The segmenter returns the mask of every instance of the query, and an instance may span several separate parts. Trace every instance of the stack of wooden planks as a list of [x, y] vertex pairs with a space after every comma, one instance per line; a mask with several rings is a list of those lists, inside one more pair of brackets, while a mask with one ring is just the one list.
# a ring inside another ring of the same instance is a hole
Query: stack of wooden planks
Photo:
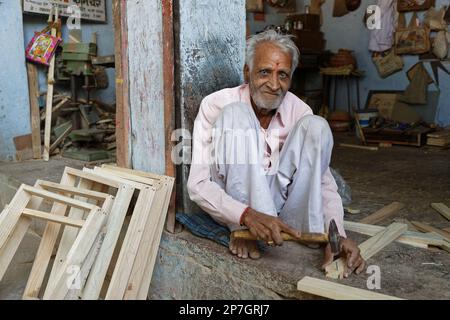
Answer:
[[[34, 187], [22, 185], [14, 197], [0, 215], [0, 281], [1, 281], [30, 226], [32, 219], [39, 219], [47, 222], [23, 295], [23, 299], [85, 299], [89, 300], [106, 299], [120, 300], [125, 299], [146, 300], [174, 183], [175, 178], [106, 165], [92, 169], [77, 170], [67, 167], [59, 183], [37, 181]], [[39, 211], [44, 200], [51, 201], [53, 205], [50, 212]], [[53, 252], [57, 252], [53, 265], [49, 268]], [[126, 223], [128, 211], [132, 211], [131, 219]], [[137, 196], [136, 204], [132, 205], [133, 195]]]
[[438, 131], [431, 133], [427, 134], [427, 145], [434, 146], [442, 147], [446, 147], [450, 146], [450, 129], [447, 129], [442, 131]]

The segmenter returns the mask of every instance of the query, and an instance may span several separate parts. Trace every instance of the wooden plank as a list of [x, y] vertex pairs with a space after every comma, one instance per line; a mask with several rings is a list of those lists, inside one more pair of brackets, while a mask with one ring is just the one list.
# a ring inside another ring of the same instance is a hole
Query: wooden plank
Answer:
[[445, 204], [441, 203], [433, 203], [432, 202], [431, 207], [437, 211], [444, 217], [448, 220], [450, 220], [450, 208], [448, 208]]
[[130, 142], [131, 138], [130, 131], [131, 126], [130, 121], [129, 96], [128, 40], [127, 33], [128, 28], [127, 19], [127, 2], [120, 0], [113, 0], [113, 16], [115, 47], [116, 81], [116, 102], [117, 114], [116, 125], [117, 147], [116, 156], [117, 154], [117, 161], [120, 166], [131, 167], [131, 161]]
[[[55, 68], [55, 56], [53, 56], [50, 61], [50, 64], [48, 72], [47, 90], [46, 111], [44, 141], [44, 149], [42, 157], [44, 161], [49, 161], [50, 151], [51, 126], [52, 118], [53, 95], [54, 89], [54, 82], [55, 82], [54, 78]], [[58, 32], [57, 28], [51, 28], [51, 35], [55, 37]], [[55, 11], [55, 22], [58, 22], [58, 9], [56, 6]], [[50, 14], [49, 22], [52, 22], [52, 12]]]
[[141, 183], [146, 185], [153, 186], [159, 184], [158, 182], [161, 178], [159, 177], [157, 180], [152, 178], [142, 177], [134, 174], [118, 170], [110, 169], [108, 167], [104, 167], [100, 168], [96, 167], [98, 168], [94, 168], [94, 172], [98, 172], [113, 175], [123, 179], [126, 179], [135, 182]]
[[[69, 102], [70, 98], [68, 97], [64, 97], [57, 105], [52, 108], [52, 113], [54, 113], [62, 107], [68, 102]], [[40, 118], [41, 121], [44, 121], [46, 118], [46, 113], [43, 113]]]
[[119, 300], [123, 299], [126, 288], [143, 234], [144, 228], [146, 224], [155, 194], [155, 188], [147, 186], [140, 191], [132, 217], [123, 243], [120, 252], [108, 290], [106, 297], [107, 300]]
[[132, 186], [137, 189], [141, 190], [148, 186], [147, 185], [142, 183], [137, 182], [114, 175], [110, 174], [112, 173], [110, 172], [98, 167], [96, 167], [92, 170], [87, 168], [83, 168], [83, 171], [96, 174], [97, 175], [102, 177], [103, 178], [107, 178], [114, 181], [119, 184], [127, 184]]
[[0, 250], [0, 282], [7, 270], [16, 252], [27, 232], [31, 223], [31, 219], [26, 217], [20, 217], [19, 221], [16, 226], [13, 232], [8, 241]]
[[341, 143], [339, 145], [340, 147], [344, 147], [358, 149], [366, 150], [371, 151], [378, 151], [379, 149], [378, 147], [364, 146], [351, 144]]
[[141, 170], [130, 169], [108, 164], [103, 164], [101, 168], [104, 169], [127, 173], [131, 176], [136, 176], [155, 180], [159, 181], [165, 177], [164, 175], [160, 175], [148, 172], [140, 171]]
[[[364, 260], [367, 260], [380, 251], [404, 233], [407, 229], [407, 224], [393, 223], [385, 229], [381, 231], [371, 238], [359, 245], [361, 251], [361, 255]], [[335, 279], [342, 279], [344, 276], [344, 274], [346, 259], [341, 258], [336, 260], [330, 264], [325, 268], [327, 277]], [[349, 275], [353, 270], [348, 271]]]
[[393, 202], [372, 214], [360, 220], [360, 223], [371, 224], [376, 224], [391, 216], [404, 207], [404, 204], [399, 202]]
[[424, 223], [416, 221], [412, 221], [412, 224], [421, 231], [426, 232], [434, 232], [442, 236], [443, 237], [448, 241], [450, 241], [450, 233], [447, 232], [434, 227]]
[[[44, 231], [29, 277], [24, 291], [23, 298], [38, 298], [53, 251], [55, 244], [57, 240], [61, 225], [56, 223], [48, 223]], [[60, 185], [74, 186], [76, 182], [76, 177], [67, 174], [67, 168], [66, 168], [60, 181]], [[64, 215], [67, 209], [67, 205], [55, 202], [52, 207], [51, 214], [55, 214]]]
[[49, 222], [53, 222], [58, 223], [62, 225], [72, 226], [77, 228], [81, 228], [84, 224], [84, 220], [78, 220], [65, 217], [58, 215], [54, 215], [40, 211], [36, 210], [28, 209], [24, 209], [22, 213], [23, 215], [28, 217], [31, 218], [36, 218], [48, 221]]
[[63, 203], [75, 208], [83, 210], [92, 210], [97, 206], [79, 200], [70, 198], [65, 196], [40, 189], [29, 186], [23, 186], [23, 190], [32, 195], [41, 197], [45, 199], [52, 200], [56, 202]]
[[[103, 245], [104, 240], [108, 231], [109, 231], [106, 224], [101, 230], [96, 238], [92, 247], [86, 259], [82, 264], [80, 272], [80, 284], [81, 284], [79, 288], [73, 288], [69, 290], [65, 298], [67, 300], [77, 300], [82, 299], [82, 289], [86, 286], [87, 279], [91, 272], [93, 266]], [[106, 219], [108, 220], [111, 213], [114, 203], [115, 197], [109, 196], [104, 202], [102, 209], [107, 215]], [[103, 186], [101, 184], [93, 188], [103, 189]]]
[[331, 299], [336, 300], [403, 300], [403, 299], [387, 295], [382, 294], [375, 292], [352, 287], [328, 281], [310, 277], [305, 277], [297, 283], [297, 290], [304, 292], [309, 293], [314, 295]]
[[[55, 289], [57, 279], [56, 278], [60, 272], [61, 269], [66, 261], [66, 258], [70, 249], [76, 238], [80, 230], [77, 228], [70, 227], [66, 227], [63, 232], [52, 268], [45, 291], [43, 296], [47, 295]], [[79, 208], [72, 207], [68, 213], [68, 217], [74, 219], [83, 219], [84, 215], [84, 210], [80, 210]], [[93, 182], [88, 180], [81, 179], [78, 184], [78, 187], [82, 189], [87, 189], [92, 188]], [[85, 197], [76, 196], [75, 200], [87, 204], [88, 199]], [[91, 204], [88, 204], [96, 209], [97, 207]]]
[[30, 194], [24, 190], [25, 185], [21, 185], [13, 198], [10, 203], [0, 215], [0, 249], [7, 243], [8, 238], [13, 231], [17, 224], [20, 218], [23, 211], [28, 204], [31, 198]]
[[50, 154], [59, 146], [62, 141], [64, 141], [71, 132], [72, 130], [72, 125], [69, 126], [71, 127], [69, 127], [64, 131], [62, 135], [58, 137], [50, 147]]
[[45, 300], [60, 300], [65, 297], [69, 289], [67, 283], [71, 275], [76, 278], [77, 274], [70, 271], [70, 268], [77, 267], [80, 271], [83, 262], [84, 262], [89, 252], [106, 220], [106, 213], [99, 208], [92, 210], [91, 211], [84, 225], [68, 253], [66, 258], [55, 279], [55, 286], [50, 290], [46, 290], [44, 297]]
[[86, 300], [98, 300], [114, 251], [128, 210], [135, 189], [128, 185], [122, 185], [119, 189], [117, 193], [113, 208], [110, 214], [106, 225], [107, 231], [102, 245], [91, 271], [91, 274], [87, 280], [86, 285], [82, 293], [82, 298]]
[[37, 66], [27, 61], [28, 88], [29, 87], [30, 110], [32, 135], [33, 155], [34, 159], [41, 159], [41, 135], [40, 124], [39, 97], [38, 71]]
[[83, 171], [71, 168], [67, 167], [69, 168], [66, 168], [68, 174], [72, 176], [82, 178], [86, 180], [103, 184], [115, 188], [119, 188], [120, 184], [117, 180], [112, 179], [99, 175], [93, 173], [93, 171], [87, 171], [83, 169]]
[[[148, 293], [152, 279], [153, 271], [156, 261], [159, 246], [164, 227], [164, 224], [166, 219], [164, 214], [162, 214], [158, 223], [157, 231], [153, 239], [151, 247], [151, 254], [148, 255], [148, 259], [142, 279], [137, 297], [137, 299], [142, 300], [147, 299]], [[167, 212], [172, 198], [172, 192], [174, 184], [175, 179], [167, 176], [165, 184], [167, 184], [166, 189], [167, 189], [165, 202], [163, 208], [163, 212]], [[170, 213], [168, 211], [167, 215]]]
[[167, 210], [164, 206], [166, 202], [167, 185], [161, 184], [155, 194], [143, 234], [143, 236], [136, 255], [136, 258], [133, 265], [124, 296], [124, 300], [136, 300], [141, 286], [147, 264], [151, 255], [157, 255], [158, 247], [154, 248], [152, 246], [158, 232], [159, 222], [161, 216], [166, 216]]
[[[397, 242], [410, 245], [417, 247], [424, 248], [428, 248], [428, 246], [438, 246], [442, 244], [442, 240], [438, 237], [434, 237], [429, 235], [417, 232], [411, 231], [407, 231], [402, 235], [396, 239]], [[359, 233], [371, 236], [373, 236], [382, 231], [386, 229], [386, 227], [365, 224], [354, 222], [344, 221], [344, 226], [345, 230]]]
[[[175, 77], [174, 36], [174, 7], [173, 0], [167, 0], [162, 2], [163, 36], [163, 66], [164, 70], [163, 74], [164, 86], [164, 112], [165, 134], [165, 159], [166, 163], [165, 170], [165, 175], [171, 177], [176, 177], [176, 166], [172, 159], [172, 152], [175, 142], [172, 141], [171, 136], [176, 127], [175, 118]], [[173, 189], [168, 210], [166, 224], [166, 228], [169, 232], [174, 233], [181, 230], [180, 226], [175, 219], [176, 213], [176, 191]]]
[[37, 183], [44, 189], [53, 191], [62, 192], [73, 195], [82, 196], [87, 198], [96, 200], [103, 201], [110, 196], [109, 194], [95, 191], [87, 189], [83, 189], [76, 187], [67, 186], [47, 181], [38, 180]]

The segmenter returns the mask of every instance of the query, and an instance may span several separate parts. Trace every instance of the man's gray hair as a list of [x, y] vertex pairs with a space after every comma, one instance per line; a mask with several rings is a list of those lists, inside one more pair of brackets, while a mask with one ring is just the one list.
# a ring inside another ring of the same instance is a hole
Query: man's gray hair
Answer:
[[300, 53], [298, 48], [292, 40], [293, 36], [291, 35], [284, 35], [273, 30], [269, 30], [252, 36], [247, 40], [246, 57], [245, 62], [249, 67], [251, 71], [253, 67], [254, 58], [257, 46], [262, 43], [268, 42], [278, 46], [285, 52], [291, 55], [292, 59], [292, 67], [291, 78], [298, 65]]

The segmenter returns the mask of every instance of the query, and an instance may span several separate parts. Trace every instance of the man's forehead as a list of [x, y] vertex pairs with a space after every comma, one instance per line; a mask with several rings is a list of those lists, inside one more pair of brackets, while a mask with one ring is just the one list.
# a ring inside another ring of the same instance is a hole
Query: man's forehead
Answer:
[[292, 56], [287, 52], [277, 45], [269, 42], [264, 42], [257, 45], [255, 49], [255, 53], [254, 60], [258, 65], [263, 64], [269, 64], [273, 60], [277, 60], [283, 63], [290, 65], [292, 64]]

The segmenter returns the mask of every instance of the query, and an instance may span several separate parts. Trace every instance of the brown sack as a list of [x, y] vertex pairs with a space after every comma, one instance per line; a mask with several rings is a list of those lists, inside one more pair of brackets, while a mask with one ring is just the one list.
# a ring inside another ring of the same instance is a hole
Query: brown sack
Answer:
[[349, 12], [346, 5], [346, 0], [335, 0], [334, 4], [333, 13], [333, 17], [340, 17], [345, 15]]

